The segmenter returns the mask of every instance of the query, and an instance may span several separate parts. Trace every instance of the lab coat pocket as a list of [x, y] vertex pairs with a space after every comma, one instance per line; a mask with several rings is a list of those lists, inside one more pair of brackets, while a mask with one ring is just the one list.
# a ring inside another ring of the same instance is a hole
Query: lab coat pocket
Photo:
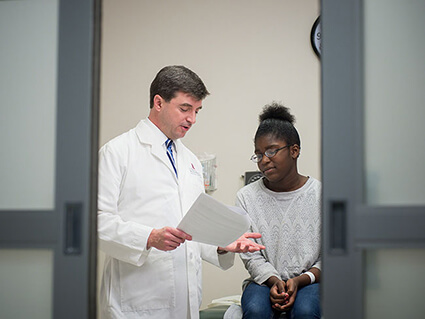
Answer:
[[145, 263], [139, 267], [124, 262], [120, 263], [120, 277], [121, 299], [121, 307], [122, 311], [139, 311], [159, 309], [170, 308], [175, 306], [175, 293], [173, 265], [173, 259], [170, 253], [155, 250], [151, 250]]

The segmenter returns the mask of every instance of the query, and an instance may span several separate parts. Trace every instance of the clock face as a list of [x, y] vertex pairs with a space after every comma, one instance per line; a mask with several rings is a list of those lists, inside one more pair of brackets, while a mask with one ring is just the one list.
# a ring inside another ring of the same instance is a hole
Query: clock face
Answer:
[[312, 28], [310, 37], [311, 43], [312, 46], [314, 51], [317, 55], [319, 58], [321, 54], [321, 29], [320, 16], [319, 16], [314, 23]]

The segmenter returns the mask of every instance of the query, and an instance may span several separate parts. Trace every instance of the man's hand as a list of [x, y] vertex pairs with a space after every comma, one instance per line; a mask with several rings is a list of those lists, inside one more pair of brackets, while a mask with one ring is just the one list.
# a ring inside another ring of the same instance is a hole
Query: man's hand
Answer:
[[258, 244], [253, 241], [252, 241], [248, 238], [261, 238], [261, 234], [257, 233], [245, 233], [234, 242], [223, 248], [222, 247], [218, 247], [218, 251], [224, 251], [238, 253], [242, 253], [259, 251], [260, 250], [265, 249], [265, 246]]
[[160, 229], [153, 229], [148, 239], [147, 244], [147, 249], [153, 247], [159, 250], [166, 251], [174, 250], [175, 249], [187, 240], [192, 240], [192, 236], [191, 236], [184, 232], [178, 229], [170, 227], [165, 227]]

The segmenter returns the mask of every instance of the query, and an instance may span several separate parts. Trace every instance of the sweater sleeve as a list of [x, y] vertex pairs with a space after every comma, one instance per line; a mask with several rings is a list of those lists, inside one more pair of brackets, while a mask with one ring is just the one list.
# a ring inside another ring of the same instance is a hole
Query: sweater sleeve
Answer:
[[[266, 280], [272, 276], [276, 276], [277, 278], [281, 279], [280, 275], [273, 265], [268, 262], [264, 254], [264, 250], [251, 253], [241, 253], [240, 257], [250, 275], [252, 280], [259, 284], [263, 284]], [[236, 200], [236, 205], [246, 210], [249, 215], [249, 210], [247, 210], [242, 194], [238, 192]], [[267, 247], [264, 242], [260, 239], [250, 239], [260, 244], [265, 245], [267, 251]], [[255, 225], [252, 221], [251, 223], [250, 230], [252, 232], [257, 232]]]

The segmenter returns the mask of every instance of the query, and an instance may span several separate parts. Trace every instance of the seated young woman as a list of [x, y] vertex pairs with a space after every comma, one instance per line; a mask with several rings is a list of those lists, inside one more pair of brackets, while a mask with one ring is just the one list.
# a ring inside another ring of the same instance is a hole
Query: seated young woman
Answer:
[[260, 122], [254, 138], [255, 150], [251, 160], [256, 163], [264, 177], [242, 188], [237, 195], [237, 205], [246, 210], [252, 220], [251, 231], [261, 233], [262, 237], [254, 240], [266, 247], [264, 250], [240, 255], [251, 277], [244, 282], [241, 302], [244, 318], [278, 318], [283, 311], [288, 318], [321, 318], [319, 287], [320, 278], [321, 224], [321, 183], [312, 177], [302, 175], [298, 172], [297, 161], [300, 155], [300, 137], [294, 125], [294, 117], [285, 106], [273, 102], [264, 108], [259, 117]]

